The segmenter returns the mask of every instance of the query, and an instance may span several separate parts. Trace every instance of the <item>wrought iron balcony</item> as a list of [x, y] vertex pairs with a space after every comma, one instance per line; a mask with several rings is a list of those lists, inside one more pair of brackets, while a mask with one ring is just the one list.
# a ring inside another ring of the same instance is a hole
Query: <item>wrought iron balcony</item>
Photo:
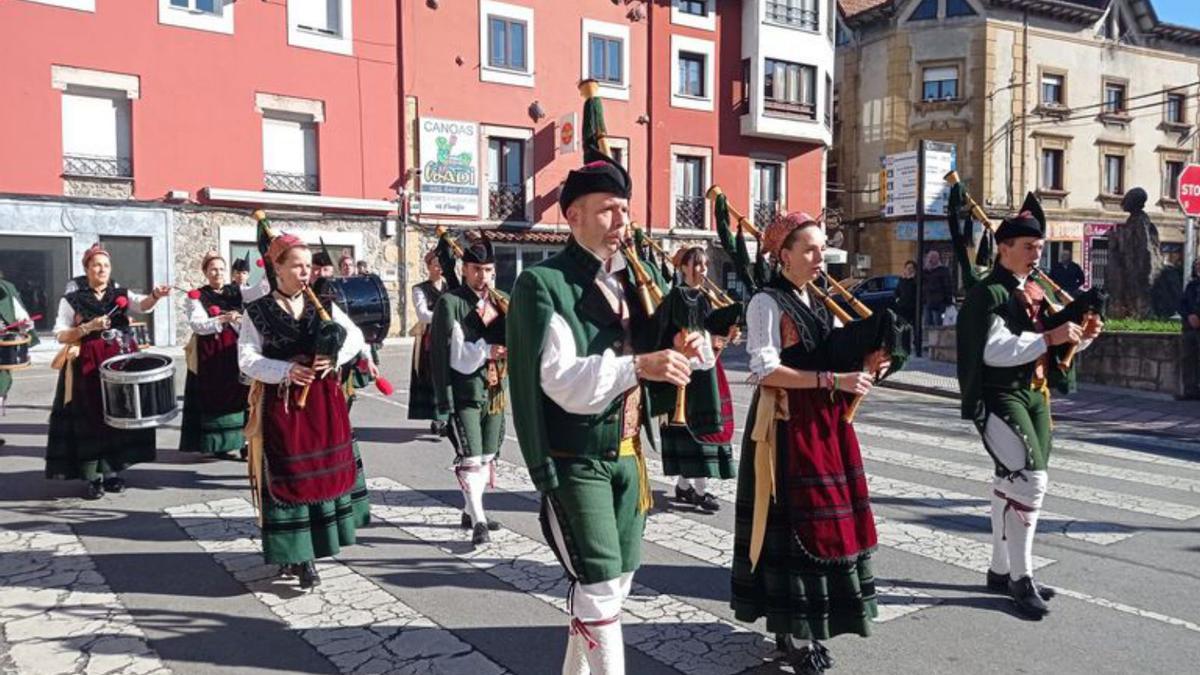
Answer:
[[700, 229], [704, 228], [705, 204], [705, 198], [701, 196], [677, 196], [675, 203], [675, 228]]
[[753, 223], [761, 230], [771, 223], [779, 215], [780, 209], [778, 201], [765, 201], [755, 200], [753, 203]]
[[129, 158], [73, 154], [63, 156], [63, 174], [70, 176], [79, 176], [113, 178], [132, 178], [131, 162]]
[[270, 191], [305, 193], [314, 193], [319, 192], [319, 179], [317, 174], [305, 174], [285, 172], [264, 172], [264, 189]]
[[815, 9], [808, 9], [795, 6], [794, 2], [768, 0], [766, 4], [766, 19], [771, 22], [813, 31], [819, 31], [819, 12]]
[[489, 186], [489, 218], [498, 221], [526, 221], [526, 216], [524, 183], [518, 184], [491, 182]]

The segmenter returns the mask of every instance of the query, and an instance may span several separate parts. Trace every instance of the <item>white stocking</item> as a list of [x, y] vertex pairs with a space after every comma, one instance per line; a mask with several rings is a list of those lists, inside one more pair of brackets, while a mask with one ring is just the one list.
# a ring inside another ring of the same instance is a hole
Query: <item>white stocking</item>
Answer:
[[1006, 500], [1002, 497], [997, 495], [997, 491], [1003, 492], [1005, 482], [1003, 478], [996, 477], [993, 483], [991, 497], [992, 556], [990, 570], [998, 574], [1008, 575], [1010, 570], [1009, 556], [1007, 543], [1004, 539], [1005, 528], [1004, 524]]
[[692, 482], [698, 496], [702, 496], [706, 494], [706, 489], [707, 479], [702, 477], [692, 479]]

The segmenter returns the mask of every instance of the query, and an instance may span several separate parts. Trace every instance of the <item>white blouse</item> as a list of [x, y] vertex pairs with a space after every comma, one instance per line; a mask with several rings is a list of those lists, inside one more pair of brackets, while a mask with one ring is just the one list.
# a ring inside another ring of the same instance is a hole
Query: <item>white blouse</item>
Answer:
[[[427, 325], [432, 323], [433, 320], [434, 310], [428, 307], [427, 299], [424, 292], [418, 284], [412, 287], [411, 295], [415, 312], [419, 321]], [[443, 289], [446, 283], [443, 280]]]
[[220, 333], [224, 326], [228, 326], [234, 330], [238, 330], [238, 322], [222, 323], [218, 318], [209, 315], [201, 300], [188, 297], [184, 303], [184, 313], [192, 331], [199, 335], [211, 335]]
[[[752, 381], [761, 380], [782, 365], [781, 360], [782, 343], [780, 328], [782, 311], [777, 302], [769, 294], [760, 292], [753, 296], [747, 308], [747, 352], [750, 358], [749, 365]], [[793, 291], [805, 306], [811, 307], [811, 299], [806, 289], [801, 291]], [[832, 319], [834, 327], [840, 327], [844, 324], [836, 316]]]
[[[277, 384], [285, 380], [294, 362], [265, 357], [262, 352], [262, 339], [252, 321], [246, 316], [242, 322], [238, 346], [238, 361], [241, 372], [254, 379], [267, 384]], [[347, 336], [337, 355], [337, 365], [343, 365], [357, 359], [365, 344], [361, 330], [335, 305], [332, 309], [331, 318], [346, 329]]]
[[[64, 296], [59, 303], [57, 316], [52, 332], [56, 338], [63, 332], [76, 328], [75, 319], [75, 311]], [[139, 316], [143, 316], [147, 313], [142, 311], [141, 304], [148, 296], [129, 290], [127, 294], [129, 303], [126, 308], [127, 313]]]

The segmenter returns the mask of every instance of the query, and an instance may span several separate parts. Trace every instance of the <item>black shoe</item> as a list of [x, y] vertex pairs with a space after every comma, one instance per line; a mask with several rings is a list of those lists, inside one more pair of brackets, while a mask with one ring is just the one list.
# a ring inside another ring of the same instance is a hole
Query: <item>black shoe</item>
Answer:
[[[987, 572], [987, 591], [992, 592], [1005, 594], [1009, 594], [1009, 575], [996, 573], [989, 569]], [[1048, 602], [1056, 596], [1056, 589], [1033, 582], [1038, 594], [1043, 601]]]
[[1016, 605], [1017, 610], [1022, 616], [1034, 620], [1040, 620], [1050, 612], [1049, 608], [1040, 596], [1031, 577], [1025, 576], [1018, 580], [1010, 582], [1010, 594]]
[[103, 481], [99, 480], [89, 481], [87, 485], [86, 492], [84, 498], [90, 500], [98, 500], [104, 497], [105, 493]]
[[476, 523], [473, 528], [472, 539], [472, 544], [477, 547], [486, 543], [490, 543], [491, 539], [490, 538], [488, 524], [486, 523]]
[[833, 666], [823, 645], [818, 644], [814, 647], [806, 646], [793, 652], [789, 660], [797, 675], [819, 675]]
[[241, 461], [248, 461], [248, 445], [244, 444], [239, 451], [239, 457]]
[[[461, 517], [460, 524], [460, 528], [466, 530], [473, 530], [473, 521], [470, 515], [464, 512]], [[487, 529], [490, 531], [497, 531], [501, 529], [502, 525], [499, 521], [489, 518], [486, 522]]]
[[299, 577], [299, 586], [303, 589], [310, 589], [316, 586], [320, 585], [321, 581], [315, 565], [315, 561], [308, 561], [299, 565], [298, 575]]
[[103, 479], [103, 487], [105, 491], [113, 493], [120, 493], [124, 491], [126, 485], [124, 480], [119, 476], [113, 476]]
[[4, 446], [6, 444], [6, 440], [2, 438], [0, 438], [0, 446]]
[[715, 512], [720, 510], [720, 504], [718, 499], [710, 493], [705, 493], [705, 494], [696, 498], [696, 503], [703, 511], [710, 512]]
[[687, 504], [698, 505], [698, 497], [694, 487], [690, 486], [685, 490], [676, 485], [675, 488], [675, 501]]
[[473, 528], [472, 519], [470, 515], [463, 511], [461, 518], [460, 524], [460, 528], [464, 530], [472, 530]]

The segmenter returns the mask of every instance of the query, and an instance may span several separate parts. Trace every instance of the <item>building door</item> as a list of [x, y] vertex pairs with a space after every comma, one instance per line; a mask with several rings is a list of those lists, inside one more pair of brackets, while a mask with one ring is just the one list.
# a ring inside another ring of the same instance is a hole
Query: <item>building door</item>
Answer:
[[0, 235], [0, 276], [17, 287], [21, 303], [32, 317], [41, 313], [42, 317], [35, 321], [35, 330], [43, 333], [51, 330], [56, 319], [59, 300], [67, 280], [71, 277], [71, 239], [67, 237]]
[[[149, 294], [155, 283], [152, 265], [152, 239], [148, 237], [133, 237], [101, 235], [99, 241], [109, 253], [112, 263], [112, 279], [122, 287], [143, 294]], [[150, 336], [155, 336], [155, 312], [131, 320], [146, 322]]]

